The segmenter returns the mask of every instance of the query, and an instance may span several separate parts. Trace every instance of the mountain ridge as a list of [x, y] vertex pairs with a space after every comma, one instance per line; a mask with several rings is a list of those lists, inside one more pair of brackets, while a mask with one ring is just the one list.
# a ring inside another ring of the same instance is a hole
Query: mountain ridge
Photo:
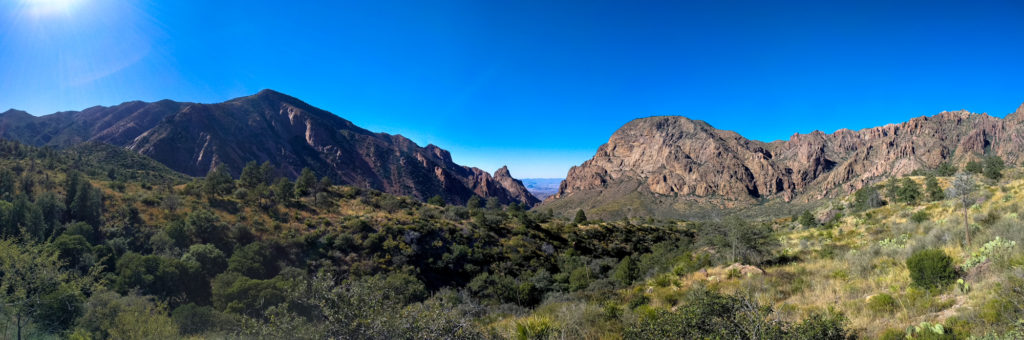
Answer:
[[1003, 118], [963, 111], [946, 111], [930, 116], [915, 117], [906, 122], [856, 130], [840, 129], [830, 134], [816, 130], [806, 134], [795, 133], [787, 140], [764, 142], [748, 139], [733, 131], [717, 129], [705, 122], [680, 116], [657, 116], [634, 119], [618, 129], [590, 160], [571, 168], [556, 194], [546, 199], [542, 206], [562, 211], [576, 208], [595, 209], [610, 216], [630, 215], [633, 207], [660, 217], [685, 215], [682, 211], [699, 206], [738, 208], [756, 205], [766, 200], [804, 203], [845, 194], [888, 177], [906, 175], [918, 169], [931, 169], [946, 161], [959, 165], [984, 155], [998, 155], [1011, 164], [1019, 163], [1024, 156], [1024, 104], [1014, 112]]
[[413, 196], [423, 200], [439, 194], [448, 202], [462, 204], [472, 196], [495, 197], [503, 204], [519, 203], [531, 206], [539, 202], [504, 170], [502, 178], [479, 169], [455, 164], [447, 151], [433, 145], [422, 147], [400, 135], [371, 132], [337, 115], [315, 107], [296, 98], [273, 90], [265, 89], [253, 95], [236, 98], [221, 103], [205, 104], [164, 100], [151, 103], [132, 101], [109, 107], [96, 106], [80, 111], [65, 111], [43, 116], [0, 115], [0, 137], [35, 145], [65, 147], [88, 141], [102, 142], [124, 147], [152, 158], [179, 172], [194, 176], [203, 176], [215, 167], [224, 165], [236, 177], [248, 161], [270, 162], [279, 168], [280, 175], [294, 178], [306, 166], [338, 183], [379, 190], [394, 194]]

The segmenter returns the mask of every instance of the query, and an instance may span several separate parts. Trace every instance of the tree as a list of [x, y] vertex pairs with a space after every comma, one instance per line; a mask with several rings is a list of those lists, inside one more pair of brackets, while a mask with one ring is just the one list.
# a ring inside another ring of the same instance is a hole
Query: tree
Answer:
[[951, 163], [947, 161], [948, 162], [943, 162], [939, 164], [935, 170], [935, 175], [945, 177], [954, 175], [957, 171], [956, 167], [954, 167]]
[[579, 209], [576, 213], [574, 219], [574, 223], [577, 224], [582, 224], [587, 222], [587, 217], [585, 213], [582, 209]]
[[286, 204], [291, 202], [294, 197], [295, 190], [294, 189], [294, 184], [287, 178], [282, 177], [277, 179], [273, 185], [272, 190], [276, 199], [281, 202]]
[[172, 339], [178, 337], [177, 328], [171, 318], [167, 316], [164, 304], [152, 301], [151, 297], [139, 296], [133, 293], [125, 296], [102, 288], [98, 291], [95, 291], [86, 303], [84, 315], [78, 320], [75, 335], [82, 335], [78, 338], [107, 339]]
[[930, 175], [926, 177], [925, 189], [927, 200], [930, 201], [937, 201], [945, 199], [945, 194], [934, 175]]
[[975, 174], [981, 174], [983, 171], [983, 165], [981, 162], [975, 161], [970, 161], [965, 165], [964, 170], [965, 172]]
[[151, 294], [163, 297], [173, 297], [188, 290], [182, 283], [191, 281], [185, 264], [176, 258], [169, 258], [156, 255], [144, 255], [132, 252], [127, 252], [116, 261], [116, 276], [112, 286], [122, 293], [127, 293], [137, 288], [147, 294]]
[[904, 202], [908, 204], [916, 204], [921, 196], [921, 187], [917, 182], [913, 180], [908, 177], [904, 177], [900, 182], [897, 192], [897, 197], [899, 201]]
[[885, 187], [885, 192], [886, 190], [885, 196], [887, 201], [891, 203], [899, 201], [899, 196], [898, 194], [900, 190], [900, 186], [898, 180], [894, 177], [890, 177], [888, 181], [886, 182]]
[[[77, 195], [77, 190], [81, 187], [81, 183], [84, 181], [80, 173], [76, 171], [72, 170], [67, 173], [65, 179], [64, 183], [65, 195], [65, 206], [71, 208], [73, 201]], [[69, 210], [69, 216], [71, 213]]]
[[330, 178], [326, 176], [323, 176], [319, 181], [316, 186], [316, 192], [322, 192], [328, 190], [333, 184]]
[[314, 200], [314, 204], [318, 206], [322, 203], [326, 202], [329, 197], [326, 192], [332, 185], [331, 179], [325, 176], [320, 179], [315, 188]]
[[491, 210], [496, 210], [500, 209], [501, 205], [500, 200], [496, 197], [489, 197], [486, 202], [486, 209]]
[[482, 201], [480, 197], [475, 195], [473, 195], [467, 200], [466, 204], [467, 208], [472, 209], [479, 209], [482, 205]]
[[613, 279], [623, 286], [629, 286], [637, 277], [638, 268], [631, 256], [627, 255], [619, 263], [614, 269], [612, 276]]
[[61, 219], [64, 213], [65, 207], [57, 195], [52, 192], [47, 191], [39, 195], [36, 199], [36, 204], [39, 208], [47, 228], [46, 237], [52, 236], [52, 235], [60, 224]]
[[445, 201], [443, 197], [439, 195], [436, 195], [427, 200], [427, 203], [433, 205], [442, 207], [445, 206]]
[[307, 167], [302, 169], [300, 176], [297, 179], [295, 183], [295, 196], [299, 197], [303, 197], [312, 193], [313, 193], [314, 186], [316, 183], [316, 178], [312, 170]]
[[181, 259], [186, 265], [202, 274], [206, 279], [210, 279], [227, 269], [228, 265], [227, 259], [223, 252], [218, 249], [214, 246], [209, 244], [197, 244], [191, 246], [186, 254], [184, 254]]
[[988, 178], [994, 180], [998, 180], [1002, 178], [1002, 171], [1005, 167], [1005, 163], [1002, 158], [996, 155], [992, 155], [984, 159], [983, 170], [983, 175]]
[[260, 168], [256, 161], [249, 161], [244, 167], [241, 173], [239, 180], [239, 185], [244, 188], [251, 189], [256, 188], [258, 185], [263, 184], [263, 176], [261, 172]]
[[50, 245], [58, 254], [59, 259], [65, 267], [73, 269], [86, 270], [85, 255], [91, 253], [92, 246], [84, 236], [78, 235], [62, 234], [53, 241]]
[[249, 278], [266, 279], [275, 276], [278, 270], [276, 262], [269, 248], [262, 243], [253, 243], [237, 249], [228, 260], [228, 270], [242, 274]]
[[16, 175], [10, 169], [4, 168], [0, 170], [0, 199], [14, 194], [15, 185], [16, 179]]
[[203, 190], [209, 199], [210, 198], [227, 195], [231, 193], [234, 189], [234, 183], [232, 178], [225, 166], [220, 165], [210, 172], [205, 179], [203, 185]]
[[276, 176], [276, 172], [277, 172], [275, 168], [269, 161], [265, 161], [260, 167], [259, 169], [260, 183], [267, 185], [271, 185], [271, 184]]
[[806, 227], [814, 227], [818, 225], [818, 221], [814, 216], [809, 210], [804, 210], [802, 214], [798, 218], [798, 223]]
[[226, 227], [214, 213], [206, 209], [198, 209], [193, 211], [186, 216], [185, 221], [184, 230], [188, 240], [194, 243], [207, 244], [212, 244], [218, 246], [222, 249], [229, 250], [232, 246], [228, 244], [225, 231]]
[[966, 254], [970, 254], [969, 249], [971, 244], [970, 231], [970, 227], [968, 217], [968, 212], [973, 199], [972, 195], [976, 188], [976, 182], [973, 176], [970, 172], [961, 172], [956, 175], [947, 196], [957, 199], [962, 205], [963, 212], [966, 243], [965, 244]]
[[69, 206], [70, 215], [73, 220], [82, 221], [88, 223], [93, 226], [99, 226], [102, 215], [103, 204], [102, 201], [102, 193], [100, 189], [93, 187], [87, 180], [81, 180], [78, 184], [74, 197]]
[[868, 209], [880, 207], [884, 204], [884, 202], [878, 193], [878, 187], [869, 185], [857, 190], [854, 195], [854, 203], [853, 209], [857, 211], [862, 211]]
[[762, 224], [751, 224], [739, 218], [730, 218], [722, 222], [709, 222], [699, 225], [697, 233], [697, 244], [715, 249], [716, 253], [725, 256], [725, 260], [730, 263], [741, 262], [751, 264], [758, 264], [767, 259], [778, 246], [778, 239], [772, 235], [772, 230], [770, 226]]
[[[79, 314], [81, 292], [88, 281], [63, 268], [57, 251], [50, 247], [31, 243], [19, 244], [11, 239], [2, 239], [0, 245], [0, 301], [3, 305], [4, 317], [10, 318], [15, 326], [17, 339], [22, 339], [24, 330], [29, 324], [41, 324], [47, 319], [52, 322], [60, 323], [62, 318]], [[40, 328], [47, 329], [49, 325], [42, 324]], [[67, 303], [62, 306], [61, 302]]]

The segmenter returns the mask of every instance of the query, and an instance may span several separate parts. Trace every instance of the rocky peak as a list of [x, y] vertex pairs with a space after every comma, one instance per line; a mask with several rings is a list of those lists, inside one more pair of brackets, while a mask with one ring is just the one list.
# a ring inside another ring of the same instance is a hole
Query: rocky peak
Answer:
[[23, 119], [13, 119], [18, 113], [0, 114], [0, 136], [36, 145], [66, 146], [85, 141], [99, 141], [125, 147], [150, 157], [177, 171], [195, 176], [204, 176], [214, 167], [224, 165], [236, 177], [248, 161], [269, 162], [278, 167], [281, 175], [296, 177], [305, 166], [313, 169], [318, 175], [331, 177], [334, 182], [423, 199], [438, 195], [453, 203], [463, 204], [472, 196], [496, 197], [503, 203], [535, 204], [537, 200], [514, 178], [502, 176], [496, 179], [485, 171], [455, 164], [447, 151], [431, 144], [423, 148], [403, 136], [369, 132], [338, 116], [310, 105], [298, 99], [273, 90], [263, 90], [256, 94], [214, 104], [182, 103], [167, 100], [154, 103], [128, 102], [112, 107], [94, 107], [78, 112], [68, 112], [39, 117], [28, 116]]
[[607, 212], [622, 208], [622, 198], [628, 196], [630, 201], [660, 202], [661, 208], [645, 208], [654, 213], [675, 211], [693, 203], [735, 206], [776, 199], [785, 201], [796, 200], [803, 202], [845, 194], [888, 177], [908, 174], [916, 169], [933, 168], [945, 160], [960, 164], [983, 153], [1001, 155], [1008, 163], [1015, 164], [1024, 158], [1024, 104], [1005, 119], [962, 111], [943, 112], [930, 117], [917, 117], [907, 122], [854, 131], [845, 128], [829, 135], [817, 130], [807, 134], [794, 134], [789, 139], [767, 143], [748, 140], [734, 132], [715, 129], [706, 123], [681, 117], [651, 117], [631, 121], [618, 130], [598, 150], [593, 158], [570, 170], [558, 193], [545, 200], [545, 205], [601, 208]]
[[511, 196], [514, 200], [531, 207], [540, 202], [540, 201], [529, 192], [521, 181], [512, 177], [507, 166], [503, 166], [503, 167], [494, 172], [494, 180], [500, 184]]
[[495, 178], [506, 177], [511, 177], [510, 173], [507, 166], [504, 166], [496, 171], [495, 170], [494, 176]]
[[14, 117], [18, 116], [23, 117], [29, 117], [33, 116], [24, 111], [20, 110], [12, 109], [10, 109], [2, 113], [0, 113], [0, 116], [2, 116], [6, 118], [10, 117]]

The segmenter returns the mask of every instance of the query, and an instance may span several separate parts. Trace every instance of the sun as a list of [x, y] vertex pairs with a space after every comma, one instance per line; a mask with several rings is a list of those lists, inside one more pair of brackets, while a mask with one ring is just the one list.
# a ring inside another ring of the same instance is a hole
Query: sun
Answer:
[[58, 14], [63, 14], [68, 15], [72, 13], [75, 7], [80, 4], [84, 0], [21, 0], [28, 12], [36, 16], [42, 16]]

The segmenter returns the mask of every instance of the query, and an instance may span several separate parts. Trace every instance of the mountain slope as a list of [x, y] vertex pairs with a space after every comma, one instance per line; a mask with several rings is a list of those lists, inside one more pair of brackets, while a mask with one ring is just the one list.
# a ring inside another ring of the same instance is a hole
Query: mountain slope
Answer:
[[807, 134], [795, 134], [788, 140], [768, 143], [747, 139], [734, 132], [716, 129], [705, 122], [674, 116], [642, 118], [629, 122], [613, 134], [607, 143], [600, 147], [593, 158], [570, 170], [558, 193], [545, 201], [544, 206], [558, 210], [578, 208], [596, 209], [604, 214], [618, 216], [642, 213], [663, 216], [685, 216], [687, 210], [699, 210], [703, 207], [746, 207], [768, 200], [803, 203], [844, 194], [891, 176], [905, 175], [917, 169], [931, 169], [946, 161], [961, 164], [985, 154], [999, 155], [1010, 164], [1017, 164], [1024, 156], [1024, 104], [1017, 111], [1003, 119], [965, 111], [945, 112], [929, 117], [918, 117], [904, 123], [853, 131], [844, 128], [829, 135], [818, 131]]
[[14, 110], [0, 114], [0, 137], [16, 140], [35, 145], [68, 146], [85, 141], [97, 141], [125, 147], [152, 158], [179, 172], [200, 177], [216, 166], [226, 166], [236, 177], [248, 161], [271, 162], [286, 176], [295, 178], [303, 167], [309, 167], [319, 174], [330, 177], [337, 183], [381, 190], [392, 194], [409, 195], [422, 199], [438, 195], [453, 203], [463, 203], [474, 195], [497, 198], [500, 202], [532, 205], [538, 202], [519, 182], [511, 178], [507, 170], [493, 176], [482, 170], [455, 164], [447, 151], [432, 145], [421, 147], [403, 136], [371, 132], [333, 114], [286, 95], [266, 89], [258, 94], [215, 104], [180, 103], [167, 100], [153, 103], [131, 102], [111, 107], [94, 107], [78, 112], [64, 112], [38, 117]]

